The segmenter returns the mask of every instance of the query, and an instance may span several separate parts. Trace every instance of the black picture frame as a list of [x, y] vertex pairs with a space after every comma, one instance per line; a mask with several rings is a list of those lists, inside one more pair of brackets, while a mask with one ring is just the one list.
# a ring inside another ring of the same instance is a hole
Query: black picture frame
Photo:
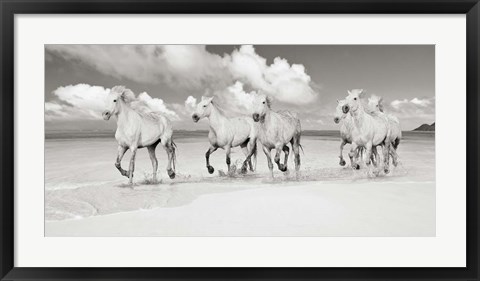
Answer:
[[[1, 147], [0, 154], [0, 176], [1, 180], [0, 195], [1, 202], [0, 211], [1, 227], [0, 236], [0, 280], [176, 280], [211, 279], [232, 280], [281, 280], [374, 280], [479, 280], [478, 210], [479, 198], [478, 188], [479, 130], [479, 93], [480, 7], [479, 0], [306, 0], [229, 0], [102, 0], [98, 1], [34, 0], [0, 0], [1, 18], [1, 58], [0, 103], [1, 107], [0, 122]], [[15, 14], [78, 14], [150, 14], [154, 13], [183, 14], [213, 14], [217, 13], [236, 14], [280, 13], [285, 14], [325, 13], [410, 14], [466, 14], [467, 22], [467, 152], [467, 184], [466, 188], [467, 218], [467, 266], [463, 268], [24, 268], [14, 267], [14, 145], [14, 18]]]

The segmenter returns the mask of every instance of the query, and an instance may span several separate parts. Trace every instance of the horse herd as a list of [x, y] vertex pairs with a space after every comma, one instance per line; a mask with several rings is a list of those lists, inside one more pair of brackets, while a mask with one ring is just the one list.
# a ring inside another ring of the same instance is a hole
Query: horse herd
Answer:
[[[211, 174], [215, 171], [210, 162], [210, 155], [220, 147], [226, 151], [226, 164], [231, 172], [231, 148], [240, 147], [246, 156], [239, 172], [243, 173], [256, 170], [252, 160], [256, 163], [257, 141], [261, 144], [262, 149], [266, 156], [269, 170], [273, 178], [273, 164], [270, 152], [275, 149], [274, 161], [280, 171], [286, 172], [290, 151], [289, 142], [295, 158], [295, 170], [300, 171], [300, 152], [301, 122], [297, 115], [288, 111], [275, 111], [271, 109], [271, 98], [263, 94], [255, 94], [251, 115], [231, 117], [218, 105], [213, 97], [203, 98], [196, 107], [192, 115], [193, 122], [197, 122], [204, 117], [209, 120], [209, 130], [208, 137], [210, 145], [205, 155], [207, 171]], [[160, 143], [166, 151], [168, 156], [167, 172], [170, 178], [175, 178], [176, 146], [172, 139], [173, 130], [170, 120], [161, 113], [153, 111], [145, 102], [137, 99], [132, 91], [123, 86], [114, 86], [107, 97], [107, 108], [102, 114], [105, 121], [115, 115], [117, 119], [117, 129], [115, 135], [118, 145], [118, 152], [115, 165], [122, 175], [129, 178], [129, 183], [132, 184], [137, 149], [147, 147], [153, 168], [153, 182], [155, 182], [158, 163], [155, 153], [156, 146]], [[340, 165], [344, 166], [346, 162], [343, 158], [343, 148], [346, 143], [351, 144], [351, 150], [348, 154], [352, 168], [360, 169], [360, 161], [377, 166], [382, 158], [384, 162], [383, 168], [385, 173], [389, 173], [389, 162], [390, 156], [395, 167], [398, 163], [396, 150], [401, 138], [401, 131], [398, 119], [392, 115], [383, 113], [382, 100], [373, 95], [366, 106], [363, 101], [365, 94], [363, 90], [350, 90], [344, 100], [338, 101], [334, 121], [341, 124]], [[132, 152], [128, 172], [121, 167], [121, 160], [128, 149]], [[383, 157], [379, 157], [376, 146], [382, 146]], [[282, 150], [284, 154], [283, 164], [281, 158]]]

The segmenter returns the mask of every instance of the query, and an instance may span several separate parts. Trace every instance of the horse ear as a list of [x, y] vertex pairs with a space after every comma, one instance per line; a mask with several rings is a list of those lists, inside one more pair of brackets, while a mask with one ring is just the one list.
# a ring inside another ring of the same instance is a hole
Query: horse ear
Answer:
[[378, 100], [379, 109], [382, 113], [384, 110], [383, 101], [383, 97], [380, 97], [379, 102]]
[[337, 104], [339, 104], [339, 100], [337, 98], [336, 102], [337, 100]]
[[365, 93], [363, 89], [361, 89], [359, 95], [360, 98], [364, 98], [366, 94]]
[[127, 102], [126, 92], [124, 89], [120, 95], [120, 97], [123, 102]]
[[209, 103], [212, 101], [213, 97], [202, 96], [201, 101], [204, 102], [202, 101], [207, 101]]
[[348, 94], [351, 95], [353, 93], [349, 90], [347, 90]]

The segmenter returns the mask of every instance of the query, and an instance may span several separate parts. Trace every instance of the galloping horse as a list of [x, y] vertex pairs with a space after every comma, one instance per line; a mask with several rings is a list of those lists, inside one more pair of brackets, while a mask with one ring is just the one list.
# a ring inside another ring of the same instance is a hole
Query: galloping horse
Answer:
[[364, 96], [363, 90], [356, 89], [348, 92], [348, 96], [346, 98], [346, 103], [342, 108], [344, 113], [350, 113], [353, 118], [352, 143], [352, 147], [349, 156], [352, 162], [356, 154], [356, 147], [365, 147], [367, 152], [366, 159], [366, 164], [370, 166], [370, 161], [372, 153], [372, 147], [380, 145], [381, 144], [384, 158], [384, 172], [389, 174], [389, 169], [390, 131], [388, 121], [383, 117], [375, 115], [371, 115], [366, 112], [361, 100]]
[[240, 146], [245, 154], [246, 158], [242, 165], [241, 172], [246, 174], [248, 165], [251, 171], [255, 171], [251, 161], [252, 155], [256, 160], [256, 151], [257, 131], [254, 122], [248, 117], [227, 117], [223, 110], [213, 101], [213, 97], [207, 98], [202, 97], [202, 101], [197, 106], [192, 116], [193, 121], [196, 122], [203, 118], [208, 118], [210, 128], [208, 136], [211, 145], [205, 154], [206, 160], [206, 166], [210, 174], [214, 173], [214, 168], [210, 165], [209, 156], [220, 147], [226, 150], [226, 161], [229, 172], [231, 162], [230, 155], [232, 147]]
[[[340, 152], [339, 156], [340, 160], [339, 165], [343, 166], [347, 165], [343, 157], [343, 149], [346, 144], [352, 144], [353, 117], [349, 114], [344, 113], [342, 109], [346, 103], [346, 99], [343, 100], [337, 100], [337, 105], [334, 117], [334, 121], [336, 124], [340, 124], [340, 135], [341, 139], [340, 148]], [[360, 157], [361, 158], [363, 154], [365, 149], [362, 147], [358, 147], [356, 153], [355, 162], [351, 162], [351, 166], [359, 170], [360, 166], [356, 163]], [[377, 155], [375, 147], [372, 148], [375, 157]], [[372, 157], [372, 161], [376, 161], [374, 157]]]
[[[156, 182], [156, 175], [158, 163], [155, 153], [156, 146], [160, 143], [164, 146], [168, 156], [168, 160], [167, 173], [172, 180], [175, 176], [175, 164], [176, 160], [175, 145], [171, 138], [173, 132], [171, 123], [162, 113], [152, 111], [145, 102], [138, 100], [132, 91], [122, 86], [115, 86], [111, 90], [107, 98], [107, 109], [102, 113], [104, 120], [109, 120], [111, 116], [117, 116], [117, 129], [115, 135], [118, 145], [118, 154], [115, 165], [122, 175], [129, 178], [129, 183], [133, 184], [133, 176], [137, 149], [147, 147], [153, 168], [153, 181]], [[128, 172], [121, 168], [121, 161], [125, 153], [129, 148], [132, 153]]]
[[[295, 156], [295, 167], [298, 172], [300, 168], [300, 157], [299, 150], [301, 147], [300, 143], [301, 131], [301, 124], [297, 115], [287, 111], [280, 111], [276, 112], [271, 109], [271, 98], [263, 94], [257, 94], [254, 99], [253, 112], [253, 120], [260, 123], [259, 135], [259, 139], [262, 144], [264, 152], [267, 158], [268, 166], [273, 178], [273, 164], [271, 158], [271, 150], [275, 148], [276, 152], [274, 160], [277, 165], [279, 170], [284, 172], [287, 171], [287, 167], [289, 152], [289, 147], [286, 145], [290, 142]], [[280, 155], [281, 151], [284, 151], [285, 155], [284, 163], [280, 164]]]
[[394, 157], [394, 152], [395, 154], [402, 137], [402, 133], [399, 119], [393, 115], [384, 113], [383, 106], [383, 101], [382, 97], [380, 97], [373, 95], [368, 99], [368, 103], [369, 109], [373, 114], [377, 114], [386, 118], [387, 118], [389, 127], [391, 132], [390, 135], [390, 142], [391, 144], [390, 155], [392, 158], [392, 162], [394, 166], [397, 166], [397, 157]]

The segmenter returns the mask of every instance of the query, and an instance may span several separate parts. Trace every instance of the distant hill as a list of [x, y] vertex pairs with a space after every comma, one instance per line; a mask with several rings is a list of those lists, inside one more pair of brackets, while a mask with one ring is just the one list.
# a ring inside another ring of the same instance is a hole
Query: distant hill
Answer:
[[432, 125], [427, 124], [423, 124], [417, 128], [412, 131], [435, 131], [435, 123], [430, 124]]

